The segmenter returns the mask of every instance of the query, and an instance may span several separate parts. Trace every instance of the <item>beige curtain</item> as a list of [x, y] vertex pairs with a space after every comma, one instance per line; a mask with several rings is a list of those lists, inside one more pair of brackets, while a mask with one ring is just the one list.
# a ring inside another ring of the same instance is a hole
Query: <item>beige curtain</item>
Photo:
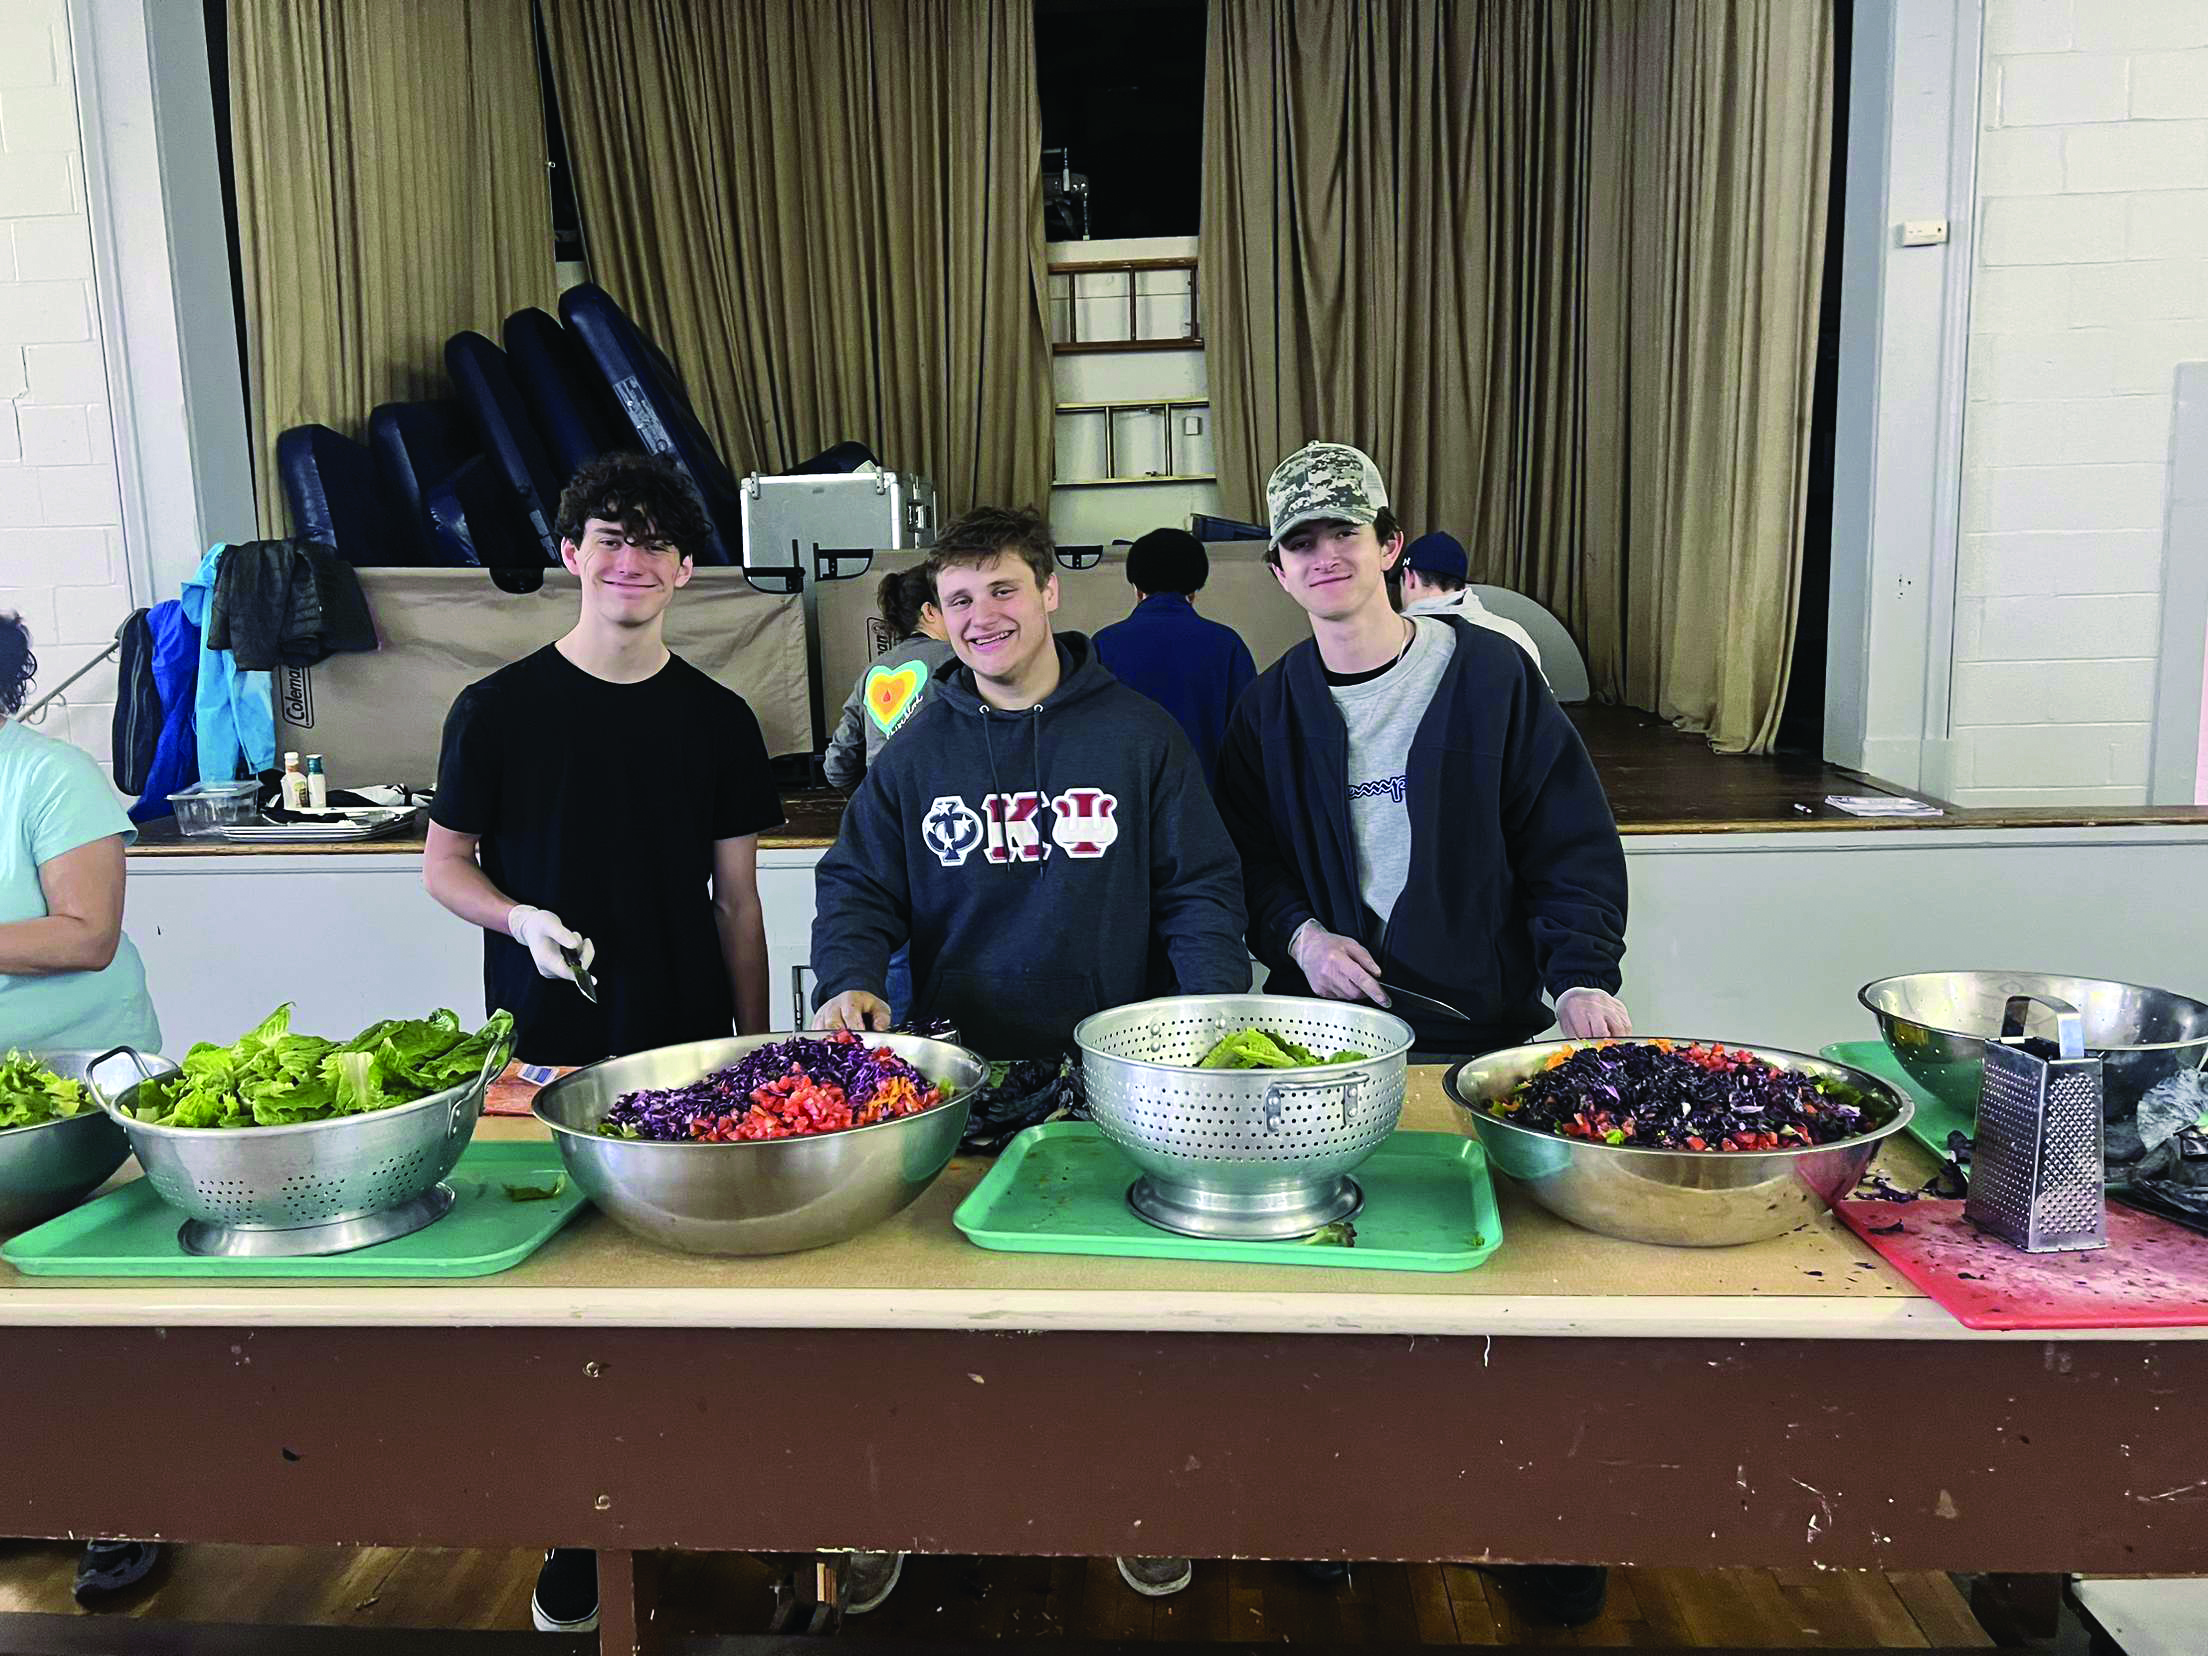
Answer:
[[441, 349], [449, 335], [472, 327], [494, 335], [511, 310], [557, 299], [542, 112], [537, 83], [529, 0], [229, 0], [230, 85], [240, 246], [246, 299], [251, 418], [258, 508], [263, 533], [290, 532], [273, 453], [279, 432], [315, 421], [355, 434], [376, 403], [447, 396]]
[[977, 503], [1048, 505], [1052, 406], [1032, 0], [545, 0], [544, 10], [593, 275], [672, 356], [700, 413], [735, 471], [777, 470], [847, 437], [867, 442], [888, 466], [930, 476], [946, 514]]
[[1447, 527], [1467, 542], [1479, 578], [1541, 598], [1581, 640], [1598, 694], [1658, 710], [1730, 751], [1768, 747], [1782, 711], [1799, 593], [1808, 418], [1822, 248], [1831, 71], [1831, 0], [1212, 0], [1207, 86], [1202, 291], [1222, 493], [1229, 514], [1261, 516], [1263, 479], [1280, 456], [1315, 436], [1348, 439], [1374, 453], [1410, 533]]

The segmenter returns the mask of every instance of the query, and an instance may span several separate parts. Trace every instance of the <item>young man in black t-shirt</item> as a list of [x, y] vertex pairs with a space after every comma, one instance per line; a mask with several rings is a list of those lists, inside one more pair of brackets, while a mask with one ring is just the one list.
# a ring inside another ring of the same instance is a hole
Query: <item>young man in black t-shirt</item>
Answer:
[[[758, 723], [743, 699], [668, 651], [662, 629], [668, 603], [694, 572], [688, 548], [702, 544], [708, 524], [690, 482], [665, 458], [613, 453], [585, 466], [562, 495], [558, 526], [565, 566], [581, 580], [581, 617], [565, 637], [464, 690], [447, 719], [425, 866], [425, 886], [444, 907], [485, 930], [486, 1002], [515, 1014], [517, 1055], [533, 1063], [570, 1064], [767, 1027], [766, 947], [755, 878], [756, 835], [784, 820]], [[569, 956], [599, 968], [595, 1006], [575, 988]]]
[[[563, 638], [462, 691], [447, 719], [423, 878], [437, 902], [485, 931], [486, 1004], [514, 1013], [517, 1056], [541, 1064], [577, 1064], [663, 1046], [768, 1028], [767, 952], [755, 874], [756, 835], [784, 820], [758, 722], [742, 699], [666, 649], [663, 618], [709, 528], [691, 484], [667, 458], [611, 453], [582, 468], [562, 494], [557, 525], [565, 566], [581, 580], [581, 617]], [[548, 1555], [532, 1603], [542, 1631], [581, 1632], [597, 1626], [597, 1571], [590, 1551], [563, 1548]], [[598, 962], [595, 1005], [575, 985], [573, 963]]]

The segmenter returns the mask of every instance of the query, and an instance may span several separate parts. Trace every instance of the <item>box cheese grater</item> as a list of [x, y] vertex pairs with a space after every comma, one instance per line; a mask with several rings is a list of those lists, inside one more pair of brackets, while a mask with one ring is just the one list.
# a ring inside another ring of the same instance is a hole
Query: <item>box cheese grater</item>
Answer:
[[[2082, 1019], [2075, 1007], [2052, 997], [2016, 995], [2007, 1000], [2000, 1041], [1987, 1041], [1965, 1216], [1986, 1232], [2030, 1253], [2106, 1247], [2101, 1058], [2084, 1054]], [[2058, 1042], [2023, 1039], [2026, 1015], [2034, 1000], [2057, 1014]]]

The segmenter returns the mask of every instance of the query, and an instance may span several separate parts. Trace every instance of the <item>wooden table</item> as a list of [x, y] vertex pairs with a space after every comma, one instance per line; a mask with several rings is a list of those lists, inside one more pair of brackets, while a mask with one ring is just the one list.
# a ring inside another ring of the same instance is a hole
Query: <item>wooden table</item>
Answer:
[[[948, 1215], [983, 1169], [960, 1162], [907, 1213], [842, 1247], [778, 1259], [692, 1260], [648, 1249], [589, 1213], [518, 1269], [472, 1284], [244, 1284], [173, 1278], [105, 1285], [0, 1277], [7, 1374], [18, 1399], [68, 1399], [66, 1429], [0, 1434], [6, 1531], [277, 1543], [594, 1546], [602, 1550], [606, 1651], [649, 1646], [649, 1554], [666, 1548], [788, 1552], [855, 1547], [991, 1554], [1145, 1554], [2177, 1574], [2208, 1568], [2208, 1329], [2009, 1336], [1965, 1331], [1830, 1220], [1753, 1248], [1649, 1249], [1572, 1230], [1505, 1192], [1505, 1246], [1485, 1268], [1460, 1276], [989, 1254], [962, 1241]], [[1405, 1126], [1448, 1128], [1435, 1071], [1416, 1072]], [[1922, 1174], [1922, 1154], [1904, 1145], [1891, 1158], [1897, 1178]]]

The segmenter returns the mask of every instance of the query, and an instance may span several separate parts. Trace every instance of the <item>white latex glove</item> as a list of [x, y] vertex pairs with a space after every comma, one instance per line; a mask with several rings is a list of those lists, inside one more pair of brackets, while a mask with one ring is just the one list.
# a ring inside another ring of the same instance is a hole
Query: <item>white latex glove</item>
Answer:
[[549, 980], [574, 981], [574, 973], [560, 952], [563, 948], [576, 951], [583, 966], [589, 966], [595, 955], [595, 944], [573, 931], [555, 914], [542, 908], [523, 904], [514, 906], [508, 917], [508, 930], [515, 940], [527, 949], [540, 976]]
[[822, 1004], [814, 1014], [813, 1027], [817, 1029], [843, 1029], [859, 1033], [888, 1031], [891, 1025], [891, 1008], [883, 998], [862, 990], [848, 990]]
[[1631, 1034], [1631, 1019], [1623, 1004], [1608, 993], [1592, 987], [1578, 987], [1564, 991], [1557, 999], [1555, 1008], [1560, 1032], [1569, 1039], [1599, 1039], [1625, 1037]]
[[1365, 1000], [1385, 1008], [1389, 1003], [1378, 982], [1381, 967], [1368, 950], [1357, 940], [1332, 933], [1313, 920], [1304, 923], [1290, 939], [1289, 953], [1315, 994], [1340, 1000]]

